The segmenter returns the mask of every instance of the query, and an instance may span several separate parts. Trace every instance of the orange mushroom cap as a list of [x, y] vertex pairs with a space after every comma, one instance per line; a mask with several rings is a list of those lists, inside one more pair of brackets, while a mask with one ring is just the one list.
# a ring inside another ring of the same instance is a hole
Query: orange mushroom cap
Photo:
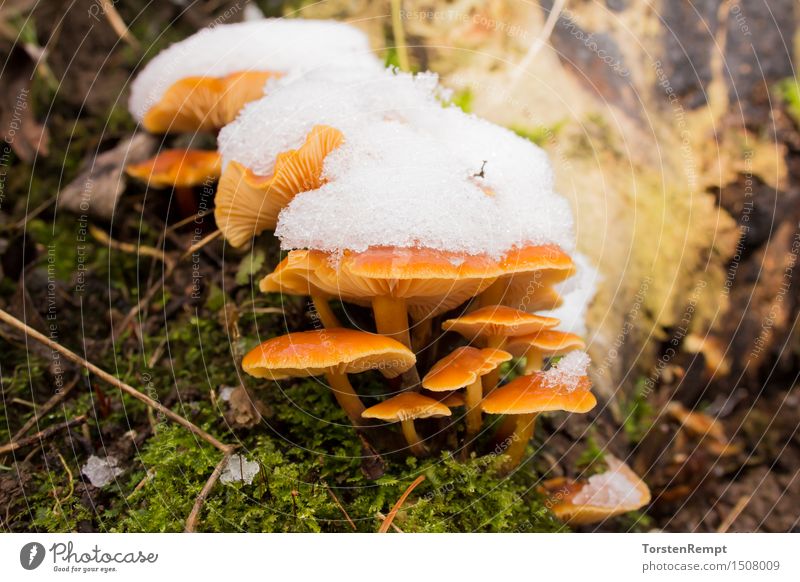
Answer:
[[236, 161], [231, 161], [222, 173], [215, 201], [215, 216], [217, 224], [230, 244], [238, 248], [265, 230], [274, 229], [280, 212], [298, 193], [319, 188], [322, 184], [322, 173], [325, 157], [342, 143], [344, 137], [340, 131], [328, 126], [318, 125], [311, 130], [300, 148], [284, 152], [277, 157], [272, 175], [260, 176]]
[[494, 305], [478, 309], [460, 317], [444, 321], [441, 325], [443, 329], [457, 332], [469, 339], [487, 336], [501, 336], [505, 337], [525, 335], [558, 325], [558, 319], [533, 314], [520, 310], [500, 305]]
[[451, 416], [451, 411], [445, 404], [426, 396], [413, 392], [404, 392], [367, 409], [362, 413], [362, 417], [394, 422], [423, 418]]
[[553, 309], [561, 303], [560, 295], [553, 289], [553, 285], [570, 277], [575, 273], [575, 266], [570, 256], [556, 245], [518, 247], [507, 253], [500, 265], [504, 273], [495, 285], [496, 303], [531, 312], [544, 309]]
[[[448, 311], [458, 306], [487, 289], [515, 263], [509, 257], [521, 252], [515, 249], [498, 261], [484, 255], [473, 255], [422, 248], [374, 247], [362, 252], [344, 251], [341, 256], [334, 259], [330, 253], [314, 250], [292, 250], [273, 274], [267, 275], [261, 284], [263, 290], [272, 288], [270, 281], [278, 273], [285, 277], [290, 272], [306, 278], [317, 288], [332, 296], [359, 304], [368, 304], [372, 297], [383, 295], [405, 299], [412, 318], [417, 321]], [[546, 256], [550, 246], [525, 247], [532, 257], [538, 253]], [[531, 260], [526, 265], [532, 269], [539, 268], [541, 263]]]
[[585, 344], [581, 337], [572, 333], [555, 330], [544, 330], [534, 333], [510, 338], [504, 346], [505, 349], [515, 356], [522, 356], [531, 348], [535, 348], [543, 354], [553, 356], [562, 355], [570, 351], [576, 350], [581, 350], [585, 348]]
[[247, 354], [242, 363], [243, 370], [252, 376], [277, 380], [293, 377], [304, 377], [321, 375], [327, 373], [347, 374], [379, 369], [388, 377], [395, 377], [412, 367], [416, 361], [414, 354], [402, 344], [388, 337], [349, 329], [336, 328], [323, 330], [292, 333], [265, 341]]
[[216, 181], [219, 177], [221, 169], [221, 157], [216, 151], [169, 149], [161, 152], [154, 157], [138, 164], [132, 164], [126, 167], [127, 174], [155, 188], [176, 187], [193, 187], [209, 181]]
[[576, 386], [566, 382], [550, 382], [544, 372], [518, 378], [488, 395], [482, 402], [483, 412], [491, 414], [528, 414], [555, 411], [563, 411], [579, 413], [585, 413], [594, 408], [597, 402], [590, 390], [591, 383], [587, 376], [578, 377]]
[[439, 402], [445, 405], [449, 408], [455, 408], [462, 407], [466, 405], [466, 399], [461, 393], [457, 392], [448, 392], [445, 397], [440, 399]]
[[611, 517], [639, 509], [650, 502], [651, 494], [646, 484], [623, 462], [610, 455], [606, 455], [605, 459], [608, 466], [608, 472], [591, 476], [587, 481], [576, 481], [565, 479], [549, 480], [543, 484], [543, 488], [553, 502], [551, 507], [554, 514], [561, 520], [572, 525], [585, 525], [599, 522]]
[[264, 96], [264, 85], [271, 78], [280, 76], [280, 73], [265, 71], [242, 71], [220, 77], [210, 76], [198, 76], [186, 77], [175, 82], [169, 87], [159, 101], [146, 112], [143, 119], [143, 127], [153, 133], [206, 131], [220, 128], [234, 120], [239, 111], [249, 102]]
[[422, 381], [422, 386], [428, 390], [438, 392], [456, 390], [474, 383], [482, 376], [494, 370], [502, 363], [510, 360], [512, 355], [502, 350], [489, 348], [479, 349], [472, 347], [459, 347], [447, 356], [436, 363]]

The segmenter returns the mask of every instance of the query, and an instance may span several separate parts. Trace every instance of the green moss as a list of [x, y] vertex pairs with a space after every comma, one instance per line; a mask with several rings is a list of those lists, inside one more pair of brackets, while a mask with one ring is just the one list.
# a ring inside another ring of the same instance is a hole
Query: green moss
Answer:
[[450, 101], [451, 104], [456, 106], [466, 113], [472, 113], [474, 104], [474, 94], [471, 89], [468, 87], [454, 93]]
[[[501, 478], [496, 471], [497, 459], [473, 458], [461, 464], [444, 453], [440, 459], [393, 461], [387, 474], [376, 481], [366, 480], [359, 468], [359, 446], [352, 436], [340, 442], [330, 438], [324, 439], [332, 455], [327, 455], [319, 448], [310, 453], [262, 433], [247, 439], [243, 454], [263, 467], [251, 484], [218, 484], [205, 503], [199, 529], [203, 531], [334, 532], [376, 531], [380, 524], [377, 513], [386, 514], [414, 479], [421, 474], [427, 478], [415, 490], [396, 518], [394, 524], [408, 532], [519, 531], [559, 531], [563, 526], [554, 520], [530, 486], [529, 476]], [[130, 497], [123, 510], [107, 511], [102, 520], [114, 524], [112, 531], [180, 531], [196, 497], [222, 455], [210, 448], [198, 448], [195, 440], [184, 430], [170, 426], [151, 439], [141, 456], [142, 468], [131, 476], [128, 485], [132, 490], [149, 470], [154, 477]], [[352, 521], [352, 526], [334, 499], [334, 494]], [[336, 436], [344, 435], [346, 431], [333, 430]]]
[[541, 126], [533, 127], [513, 126], [509, 128], [519, 136], [529, 140], [540, 147], [544, 147], [547, 143], [554, 142], [559, 133], [567, 123], [562, 121], [550, 126]]
[[654, 414], [653, 407], [648, 400], [648, 392], [647, 383], [645, 378], [639, 378], [631, 395], [627, 395], [620, 393], [619, 397], [620, 405], [623, 417], [623, 427], [630, 443], [638, 443], [652, 426]]
[[787, 111], [797, 125], [800, 126], [800, 85], [795, 78], [789, 78], [778, 83], [776, 87], [778, 94], [785, 103]]

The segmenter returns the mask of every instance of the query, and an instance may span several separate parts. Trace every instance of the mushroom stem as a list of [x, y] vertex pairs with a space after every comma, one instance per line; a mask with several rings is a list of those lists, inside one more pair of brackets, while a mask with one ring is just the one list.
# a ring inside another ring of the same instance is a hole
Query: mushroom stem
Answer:
[[414, 424], [414, 420], [410, 418], [401, 420], [401, 426], [403, 434], [412, 452], [416, 456], [423, 456], [427, 454], [427, 450], [417, 432]]
[[534, 347], [530, 347], [525, 354], [526, 360], [524, 371], [524, 375], [529, 375], [535, 372], [543, 369], [544, 361], [542, 352], [538, 349]]
[[517, 416], [515, 429], [511, 437], [511, 442], [506, 451], [509, 459], [504, 468], [510, 470], [518, 466], [525, 452], [528, 443], [533, 435], [537, 413], [523, 414]]
[[355, 426], [359, 426], [363, 425], [362, 414], [365, 409], [363, 404], [353, 388], [346, 374], [330, 372], [325, 376], [337, 401]]
[[517, 418], [508, 414], [503, 419], [495, 434], [495, 442], [500, 443], [504, 441], [512, 435], [516, 426]]
[[377, 296], [372, 299], [372, 305], [378, 333], [391, 337], [402, 343], [410, 349], [411, 345], [409, 330], [408, 319], [405, 299], [387, 296]]
[[197, 200], [194, 191], [191, 187], [175, 187], [175, 194], [178, 204], [179, 212], [182, 218], [192, 216], [197, 213]]
[[319, 293], [311, 293], [311, 299], [320, 321], [325, 328], [329, 329], [341, 327], [338, 319], [331, 308], [329, 302], [329, 298]]
[[466, 387], [466, 399], [467, 413], [466, 417], [467, 433], [467, 438], [474, 436], [480, 432], [482, 421], [482, 417], [480, 405], [483, 397], [483, 392], [481, 378]]
[[[482, 382], [484, 395], [487, 395], [497, 388], [500, 380], [500, 369], [498, 367], [493, 370], [482, 377]], [[486, 344], [486, 348], [501, 349], [505, 342], [506, 338], [501, 335], [493, 335], [487, 337]]]
[[413, 346], [412, 350], [416, 353], [425, 348], [432, 335], [433, 330], [432, 325], [432, 317], [426, 317], [423, 321], [417, 322], [415, 326], [412, 330], [412, 342]]
[[[405, 299], [387, 296], [377, 296], [372, 299], [372, 305], [378, 333], [392, 338], [400, 342], [412, 350], [408, 322], [408, 318]], [[413, 389], [419, 385], [420, 378], [415, 365], [402, 374], [403, 387]]]

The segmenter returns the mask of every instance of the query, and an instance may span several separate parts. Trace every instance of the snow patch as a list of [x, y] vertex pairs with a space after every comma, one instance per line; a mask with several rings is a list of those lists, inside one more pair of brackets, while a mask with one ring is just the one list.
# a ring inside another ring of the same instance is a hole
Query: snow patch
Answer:
[[220, 477], [220, 482], [225, 483], [243, 482], [250, 485], [260, 469], [258, 462], [249, 460], [239, 455], [231, 455]]
[[575, 252], [572, 257], [576, 267], [576, 274], [555, 286], [555, 290], [562, 296], [563, 304], [555, 309], [539, 312], [542, 315], [555, 318], [560, 320], [559, 330], [583, 336], [587, 335], [586, 318], [589, 307], [593, 300], [602, 277], [589, 258], [581, 253]]
[[337, 71], [330, 68], [290, 80], [278, 80], [268, 84], [268, 96], [245, 107], [237, 120], [220, 131], [219, 144], [224, 166], [234, 159], [260, 175], [270, 175], [279, 152], [299, 147], [313, 127], [324, 123], [341, 131], [345, 142], [325, 158], [323, 176], [327, 181], [321, 188], [298, 194], [280, 215], [276, 232], [284, 249], [310, 248], [335, 253], [343, 250], [362, 251], [374, 246], [420, 247], [498, 257], [517, 245], [556, 243], [569, 252], [573, 245], [573, 216], [567, 201], [554, 192], [552, 170], [544, 150], [512, 132], [442, 103], [443, 95], [434, 74], [411, 75], [395, 72]]
[[84, 466], [81, 469], [81, 473], [88, 478], [92, 485], [99, 488], [107, 485], [124, 472], [123, 468], [119, 466], [119, 461], [114, 457], [110, 455], [104, 458], [99, 457], [95, 455], [91, 455]]
[[346, 24], [332, 21], [275, 18], [212, 26], [170, 46], [152, 59], [132, 83], [129, 110], [140, 122], [148, 110], [160, 100], [171, 85], [183, 78], [195, 76], [208, 76], [221, 77], [235, 72], [252, 71], [271, 71], [285, 74], [311, 70], [340, 63], [353, 67], [380, 68], [379, 62], [372, 53], [366, 35], [356, 28]]
[[591, 360], [587, 352], [576, 350], [567, 354], [562, 358], [552, 367], [542, 373], [543, 381], [545, 386], [556, 388], [557, 387], [568, 392], [576, 389], [582, 378], [586, 377]]
[[610, 508], [639, 507], [641, 495], [635, 483], [617, 467], [616, 469], [589, 477], [588, 482], [573, 498], [572, 503], [576, 505], [587, 505]]

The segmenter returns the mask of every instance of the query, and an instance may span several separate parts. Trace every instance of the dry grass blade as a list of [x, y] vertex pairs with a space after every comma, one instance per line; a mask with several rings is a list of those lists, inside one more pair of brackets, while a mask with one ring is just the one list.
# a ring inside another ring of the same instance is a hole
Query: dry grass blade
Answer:
[[96, 226], [91, 225], [88, 230], [92, 236], [101, 243], [107, 245], [111, 248], [126, 253], [150, 257], [165, 263], [169, 268], [174, 268], [174, 260], [162, 251], [156, 248], [144, 245], [137, 245], [116, 240], [108, 236], [106, 232]]
[[739, 499], [735, 505], [717, 529], [717, 533], [726, 533], [739, 516], [744, 510], [752, 499], [752, 495], [746, 495]]
[[194, 532], [199, 515], [206, 498], [207, 498], [230, 459], [233, 450], [232, 448], [225, 452], [225, 453], [220, 461], [215, 468], [200, 493], [196, 499], [192, 509], [186, 521], [184, 532], [190, 533]]
[[[83, 367], [110, 384], [161, 413], [216, 448], [226, 453], [232, 450], [232, 446], [224, 444], [211, 435], [183, 417], [129, 385], [121, 381], [112, 375], [58, 343], [53, 341], [28, 325], [3, 310], [0, 310], [0, 320], [24, 333], [29, 337], [60, 353], [69, 360]], [[0, 455], [4, 452], [5, 446], [0, 449]]]
[[132, 48], [139, 48], [139, 44], [135, 37], [130, 32], [127, 26], [116, 9], [112, 0], [100, 0], [102, 5], [102, 11], [112, 28], [119, 37], [121, 39], [127, 42]]
[[412, 491], [425, 479], [425, 475], [419, 475], [405, 491], [397, 501], [384, 521], [378, 531], [378, 533], [386, 533], [391, 525], [398, 511]]
[[34, 444], [42, 440], [46, 439], [60, 431], [85, 422], [87, 418], [86, 415], [80, 415], [72, 419], [47, 428], [40, 431], [35, 434], [20, 440], [11, 442], [0, 447], [0, 454], [6, 454]]
[[326, 482], [324, 485], [327, 491], [337, 506], [339, 508], [354, 531], [357, 529], [355, 524], [350, 517], [348, 513], [341, 503], [338, 498]]

